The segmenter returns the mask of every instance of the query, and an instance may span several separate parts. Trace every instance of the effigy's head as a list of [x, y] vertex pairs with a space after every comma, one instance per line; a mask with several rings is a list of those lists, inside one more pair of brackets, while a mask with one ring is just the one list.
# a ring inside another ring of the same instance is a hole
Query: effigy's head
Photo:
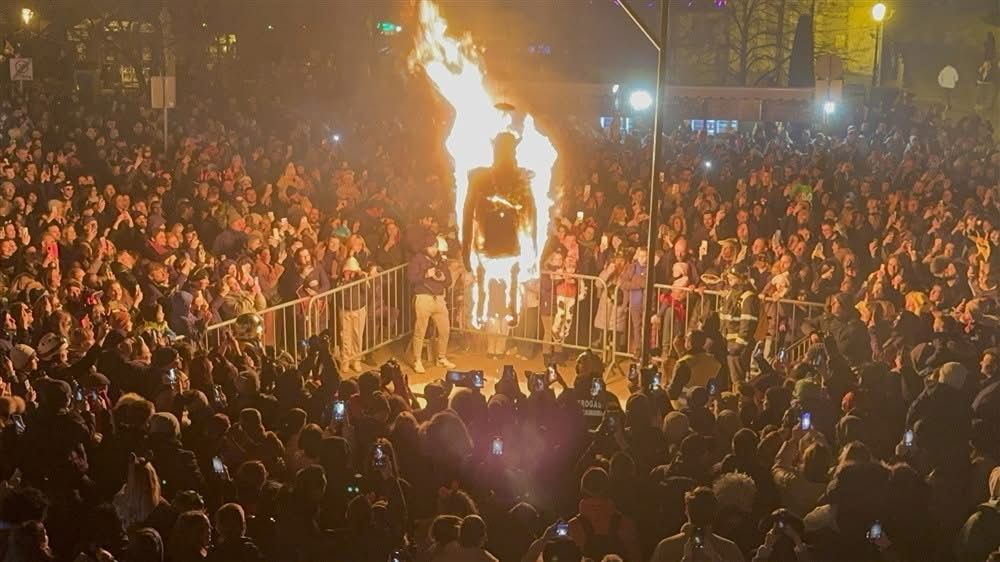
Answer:
[[494, 139], [494, 165], [503, 164], [516, 164], [516, 150], [518, 142], [517, 136], [511, 132], [505, 131], [498, 134]]

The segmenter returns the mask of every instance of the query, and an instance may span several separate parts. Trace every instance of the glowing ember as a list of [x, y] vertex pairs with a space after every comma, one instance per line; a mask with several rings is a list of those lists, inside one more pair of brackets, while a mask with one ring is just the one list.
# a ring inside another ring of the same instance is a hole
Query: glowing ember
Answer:
[[[459, 39], [446, 36], [447, 26], [434, 3], [422, 1], [420, 5], [420, 24], [416, 47], [410, 62], [423, 68], [439, 92], [455, 110], [455, 120], [445, 145], [453, 160], [455, 187], [455, 210], [460, 223], [469, 189], [469, 172], [476, 169], [493, 165], [493, 140], [499, 133], [511, 130], [512, 122], [509, 114], [499, 107], [486, 88], [477, 50], [470, 37]], [[543, 247], [549, 224], [549, 211], [553, 203], [549, 195], [553, 167], [558, 155], [552, 143], [535, 128], [534, 119], [526, 114], [516, 152], [518, 166], [532, 172], [529, 188], [534, 201], [534, 235], [527, 220], [519, 224], [520, 255], [509, 258], [492, 258], [476, 254], [473, 264], [479, 263], [484, 268], [484, 278], [478, 281], [485, 288], [494, 280], [508, 286], [514, 264], [519, 266], [519, 283], [539, 277], [539, 251]], [[488, 303], [478, 303], [480, 291], [472, 290], [472, 311], [489, 311]], [[473, 313], [473, 325], [480, 328], [484, 319]], [[506, 311], [516, 311], [516, 302], [507, 302]], [[483, 291], [485, 298], [489, 299], [489, 291]]]

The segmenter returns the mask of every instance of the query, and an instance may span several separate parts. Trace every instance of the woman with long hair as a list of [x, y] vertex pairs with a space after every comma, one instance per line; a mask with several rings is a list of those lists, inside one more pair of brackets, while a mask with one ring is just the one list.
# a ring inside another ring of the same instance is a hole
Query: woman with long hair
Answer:
[[163, 525], [157, 525], [152, 522], [170, 510], [170, 505], [161, 495], [160, 479], [154, 466], [145, 460], [131, 453], [127, 471], [125, 484], [114, 496], [112, 503], [125, 528], [129, 529], [152, 526], [161, 532], [165, 530]]
[[401, 264], [404, 260], [401, 242], [401, 232], [399, 226], [393, 220], [387, 219], [383, 221], [383, 233], [381, 242], [374, 252], [373, 259], [376, 265], [382, 269], [389, 269]]

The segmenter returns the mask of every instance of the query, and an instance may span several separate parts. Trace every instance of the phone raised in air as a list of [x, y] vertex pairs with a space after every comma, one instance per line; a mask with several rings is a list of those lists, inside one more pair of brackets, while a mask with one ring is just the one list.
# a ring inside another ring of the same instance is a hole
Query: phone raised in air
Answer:
[[333, 420], [338, 422], [342, 422], [345, 418], [346, 410], [346, 403], [342, 400], [334, 400], [332, 407], [332, 412]]

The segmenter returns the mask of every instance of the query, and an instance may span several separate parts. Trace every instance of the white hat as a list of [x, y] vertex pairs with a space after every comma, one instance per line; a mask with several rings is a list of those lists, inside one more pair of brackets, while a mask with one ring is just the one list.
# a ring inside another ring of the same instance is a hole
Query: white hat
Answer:
[[31, 359], [37, 356], [35, 350], [26, 344], [16, 344], [10, 352], [10, 358], [15, 371], [20, 371], [25, 369], [29, 366]]
[[37, 351], [40, 359], [45, 360], [49, 360], [60, 351], [68, 348], [68, 341], [62, 336], [50, 332], [44, 335], [39, 342]]
[[961, 390], [963, 388], [967, 374], [967, 370], [962, 364], [955, 362], [949, 362], [941, 366], [938, 376], [938, 382], [948, 385], [957, 390]]
[[361, 270], [358, 260], [352, 256], [347, 258], [344, 263], [342, 270], [343, 271], [360, 272]]

